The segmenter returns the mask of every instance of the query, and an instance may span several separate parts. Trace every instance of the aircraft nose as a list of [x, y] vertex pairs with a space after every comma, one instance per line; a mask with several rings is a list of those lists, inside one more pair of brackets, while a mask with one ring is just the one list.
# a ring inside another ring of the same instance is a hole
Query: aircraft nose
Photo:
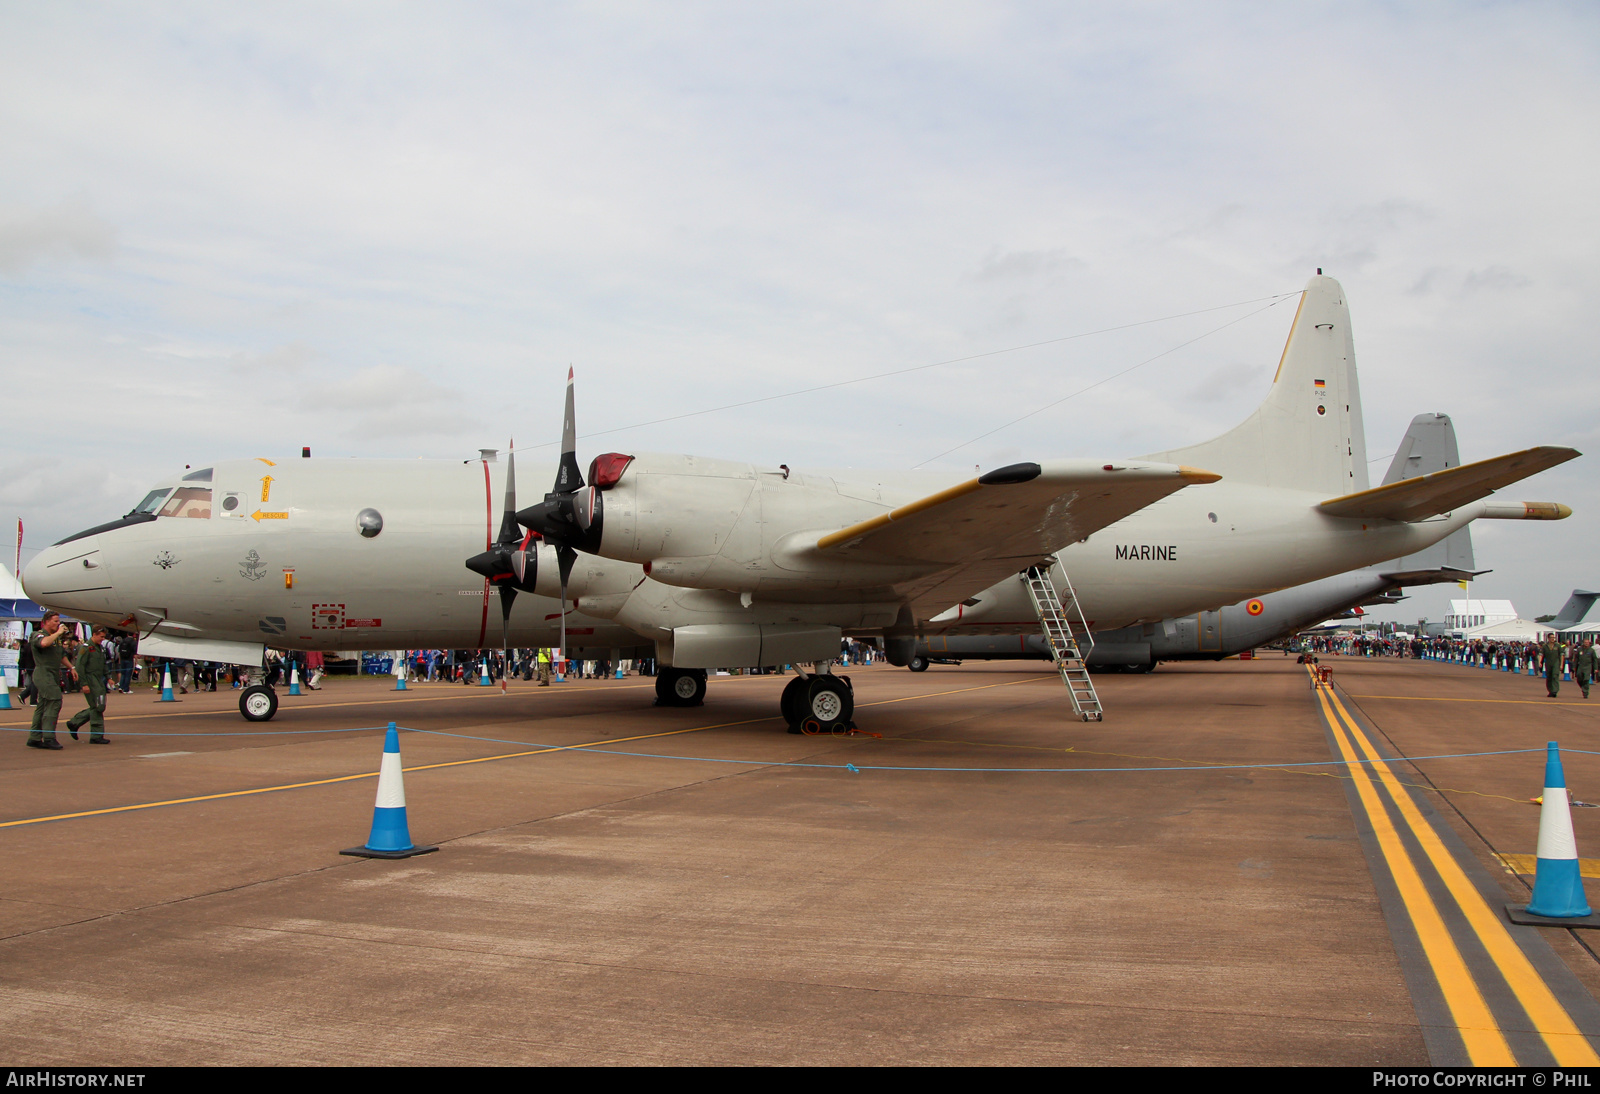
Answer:
[[107, 560], [97, 537], [89, 537], [44, 548], [24, 569], [22, 577], [23, 588], [29, 599], [47, 607], [75, 614], [109, 610], [114, 589]]

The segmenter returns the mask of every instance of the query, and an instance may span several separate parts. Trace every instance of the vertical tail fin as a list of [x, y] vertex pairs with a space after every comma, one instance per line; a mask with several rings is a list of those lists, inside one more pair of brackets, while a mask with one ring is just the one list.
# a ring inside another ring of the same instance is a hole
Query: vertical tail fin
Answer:
[[[1432, 413], [1414, 417], [1391, 462], [1381, 485], [1417, 477], [1460, 465], [1458, 446], [1451, 419], [1446, 414]], [[1385, 571], [1416, 571], [1439, 570], [1474, 571], [1475, 562], [1469, 524], [1420, 552], [1375, 567]]]
[[1600, 593], [1574, 589], [1571, 596], [1550, 625], [1554, 629], [1558, 630], [1574, 626], [1583, 621], [1596, 600], [1600, 598]]
[[1349, 314], [1341, 285], [1319, 273], [1307, 283], [1268, 397], [1245, 422], [1217, 438], [1190, 447], [1149, 455], [1147, 459], [1205, 467], [1232, 481], [1313, 492], [1326, 499], [1369, 488], [1363, 422]]

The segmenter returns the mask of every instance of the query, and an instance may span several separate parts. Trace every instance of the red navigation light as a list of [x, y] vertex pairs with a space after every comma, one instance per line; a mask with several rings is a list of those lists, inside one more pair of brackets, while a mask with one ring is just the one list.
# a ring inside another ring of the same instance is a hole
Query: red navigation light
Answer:
[[596, 489], [605, 490], [615, 485], [634, 458], [630, 455], [618, 453], [606, 453], [595, 458], [591, 463], [589, 470], [589, 481]]

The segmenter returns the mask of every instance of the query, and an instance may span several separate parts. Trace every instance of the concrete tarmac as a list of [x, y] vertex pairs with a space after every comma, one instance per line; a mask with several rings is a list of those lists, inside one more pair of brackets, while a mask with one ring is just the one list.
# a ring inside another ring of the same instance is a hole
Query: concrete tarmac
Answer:
[[[1150, 676], [1098, 676], [1107, 721], [1076, 723], [1058, 677], [1040, 665], [970, 665], [915, 674], [885, 666], [852, 672], [862, 736], [818, 738], [786, 735], [775, 711], [782, 677], [714, 677], [703, 708], [655, 709], [650, 679], [485, 688], [345, 680], [283, 703], [273, 723], [244, 723], [231, 693], [111, 697], [106, 748], [71, 742], [57, 754], [22, 747], [29, 707], [0, 716], [0, 863], [0, 1058], [13, 1065], [310, 1064], [1428, 1064], [1430, 1043], [1389, 925], [1317, 704], [1293, 658], [1162, 667]], [[1543, 700], [1540, 680], [1424, 662], [1328, 658], [1345, 701], [1408, 756], [1594, 742], [1600, 702]], [[1543, 756], [1531, 755], [1422, 762], [1408, 772], [1448, 790], [1431, 796], [1509, 901], [1528, 887], [1493, 854], [1534, 851]], [[412, 837], [441, 851], [401, 862], [341, 857], [370, 827], [383, 725], [399, 722]], [[1587, 992], [1600, 988], [1600, 965], [1572, 930], [1542, 932]], [[1571, 755], [1567, 775], [1575, 796], [1600, 798], [1600, 757]], [[1575, 810], [1579, 851], [1600, 851], [1600, 811]]]

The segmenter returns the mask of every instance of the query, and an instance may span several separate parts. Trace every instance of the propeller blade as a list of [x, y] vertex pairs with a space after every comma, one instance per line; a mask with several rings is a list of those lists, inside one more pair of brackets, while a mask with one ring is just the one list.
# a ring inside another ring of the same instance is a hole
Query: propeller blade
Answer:
[[574, 369], [570, 367], [566, 391], [562, 441], [562, 452], [552, 492], [557, 494], [570, 493], [582, 488], [584, 481], [576, 456]]
[[498, 543], [508, 546], [516, 543], [522, 535], [516, 516], [516, 503], [514, 453], [513, 449], [508, 451], [504, 509], [501, 526], [499, 532]]
[[[501, 586], [500, 590], [502, 622], [502, 648], [506, 661], [505, 672], [509, 673], [509, 619], [517, 590], [509, 583]], [[502, 690], [505, 691], [505, 682], [506, 676], [502, 674]]]

